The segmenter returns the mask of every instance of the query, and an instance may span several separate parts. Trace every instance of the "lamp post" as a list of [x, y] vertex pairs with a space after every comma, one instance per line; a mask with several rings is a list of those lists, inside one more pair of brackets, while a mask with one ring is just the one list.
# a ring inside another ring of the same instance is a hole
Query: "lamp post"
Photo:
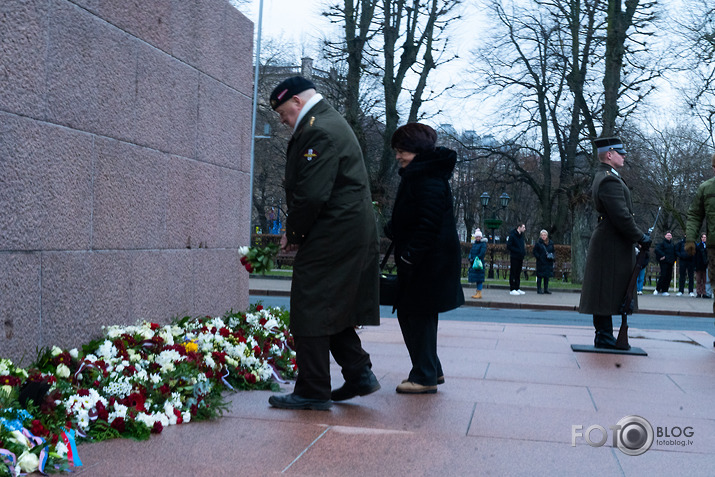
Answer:
[[[496, 217], [496, 213], [494, 213], [492, 218], [484, 220], [485, 229], [490, 229], [492, 238], [492, 246], [490, 250], [490, 266], [488, 274], [488, 279], [494, 279], [494, 274], [493, 266], [494, 264], [494, 246], [496, 242], [495, 235], [495, 230], [499, 228], [502, 224], [502, 220]], [[505, 191], [499, 196], [499, 203], [502, 209], [507, 207], [511, 198]], [[490, 200], [489, 193], [485, 192], [479, 197], [484, 210], [484, 215], [486, 215], [486, 209]]]

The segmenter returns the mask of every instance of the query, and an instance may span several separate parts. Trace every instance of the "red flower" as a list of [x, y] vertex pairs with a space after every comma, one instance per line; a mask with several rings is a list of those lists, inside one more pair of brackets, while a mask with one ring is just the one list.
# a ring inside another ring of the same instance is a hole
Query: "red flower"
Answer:
[[261, 305], [257, 305], [256, 307], [256, 311], [260, 311], [264, 309], [265, 308]]
[[125, 398], [123, 404], [128, 407], [133, 408], [139, 411], [146, 412], [145, 404], [146, 398], [141, 394], [136, 392], [131, 394]]
[[149, 325], [151, 330], [154, 331], [160, 328], [160, 325], [155, 323], [150, 323], [150, 325]]
[[118, 417], [116, 418], [115, 418], [111, 424], [111, 427], [118, 431], [118, 432], [123, 433], [125, 430], [125, 422], [124, 418]]
[[240, 263], [245, 266], [248, 262], [248, 260], [246, 256], [244, 256], [240, 258]]
[[163, 384], [159, 389], [160, 392], [165, 395], [170, 393], [171, 391], [171, 390], [168, 384]]
[[230, 333], [229, 329], [224, 327], [219, 330], [219, 334], [223, 337], [227, 337], [231, 334]]
[[89, 396], [89, 390], [87, 389], [79, 389], [77, 393], [80, 396], [84, 397]]
[[254, 268], [251, 263], [247, 263], [244, 265], [246, 269], [249, 273], [252, 273], [254, 269]]
[[151, 431], [153, 433], [154, 433], [158, 434], [162, 432], [163, 428], [163, 426], [160, 421], [155, 421], [155, 422]]
[[253, 374], [249, 372], [245, 372], [244, 375], [244, 379], [250, 384], [255, 384], [256, 380], [256, 376]]

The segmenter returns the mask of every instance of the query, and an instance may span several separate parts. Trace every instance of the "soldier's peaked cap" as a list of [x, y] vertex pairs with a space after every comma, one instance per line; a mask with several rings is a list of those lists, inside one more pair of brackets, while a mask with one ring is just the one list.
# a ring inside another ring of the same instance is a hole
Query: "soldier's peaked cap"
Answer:
[[613, 150], [622, 155], [628, 154], [620, 138], [616, 137], [610, 137], [608, 138], [598, 138], [593, 141], [598, 153], [607, 152], [605, 151]]
[[274, 110], [294, 96], [299, 94], [309, 89], [315, 89], [315, 86], [313, 82], [301, 76], [294, 76], [283, 81], [275, 87], [270, 96], [270, 103], [273, 110]]

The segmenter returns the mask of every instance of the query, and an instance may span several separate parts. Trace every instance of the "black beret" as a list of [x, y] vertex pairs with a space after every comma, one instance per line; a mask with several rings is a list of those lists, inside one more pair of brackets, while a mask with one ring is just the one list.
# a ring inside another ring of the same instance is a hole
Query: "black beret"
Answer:
[[608, 138], [598, 138], [593, 141], [594, 145], [597, 149], [598, 153], [605, 152], [612, 149], [622, 155], [628, 154], [627, 153], [620, 138], [616, 137], [610, 137]]
[[416, 153], [431, 151], [435, 149], [437, 139], [437, 135], [433, 128], [424, 124], [418, 123], [408, 123], [398, 128], [393, 135], [391, 139], [391, 147], [394, 149], [400, 149], [404, 151]]
[[313, 82], [301, 76], [294, 76], [283, 81], [275, 87], [270, 96], [270, 103], [273, 110], [294, 96], [309, 89], [315, 89], [315, 86]]

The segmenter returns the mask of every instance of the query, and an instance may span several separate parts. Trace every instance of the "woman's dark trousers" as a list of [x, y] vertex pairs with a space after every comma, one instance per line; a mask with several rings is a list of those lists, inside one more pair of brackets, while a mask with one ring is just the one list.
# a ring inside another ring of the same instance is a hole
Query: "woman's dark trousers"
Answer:
[[433, 386], [437, 384], [437, 378], [444, 375], [437, 354], [437, 343], [438, 313], [410, 313], [402, 312], [398, 309], [397, 314], [400, 327], [412, 364], [412, 368], [409, 374], [408, 381], [427, 386]]

